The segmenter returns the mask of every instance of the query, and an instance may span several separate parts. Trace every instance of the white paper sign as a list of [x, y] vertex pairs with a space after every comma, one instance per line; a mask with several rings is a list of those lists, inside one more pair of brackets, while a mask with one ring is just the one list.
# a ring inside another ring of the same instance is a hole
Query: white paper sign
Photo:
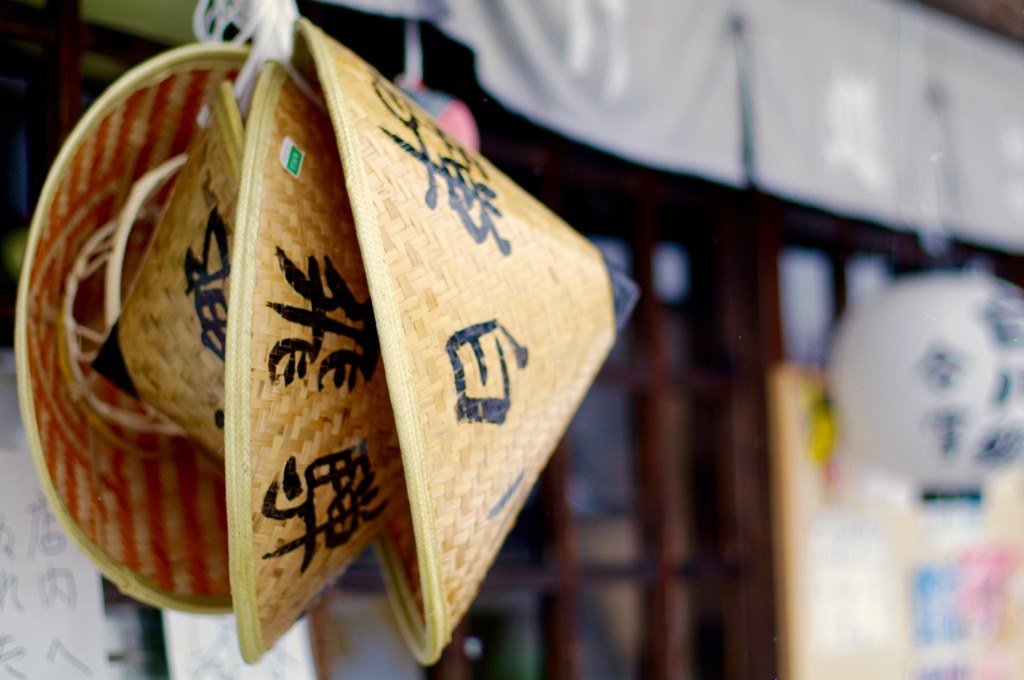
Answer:
[[43, 680], [105, 679], [112, 677], [105, 646], [106, 629], [99, 572], [63, 533], [43, 496], [29, 455], [0, 451], [0, 678]]
[[867, 651], [889, 645], [895, 633], [891, 608], [890, 583], [892, 575], [884, 528], [880, 522], [847, 514], [833, 513], [818, 518], [811, 526], [808, 547], [812, 639], [816, 649], [828, 652]]
[[220, 616], [197, 615], [165, 610], [163, 616], [166, 645], [171, 680], [317, 680], [310, 646], [308, 626], [305, 620], [300, 620], [256, 665], [248, 665], [241, 659], [234, 617], [230, 615]]

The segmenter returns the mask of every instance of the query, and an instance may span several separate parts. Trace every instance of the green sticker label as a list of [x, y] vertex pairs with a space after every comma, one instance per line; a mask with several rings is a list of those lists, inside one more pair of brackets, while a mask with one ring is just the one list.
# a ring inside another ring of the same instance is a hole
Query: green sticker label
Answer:
[[283, 142], [279, 155], [279, 159], [282, 166], [295, 178], [299, 177], [305, 154], [300, 150], [290, 137], [286, 137]]

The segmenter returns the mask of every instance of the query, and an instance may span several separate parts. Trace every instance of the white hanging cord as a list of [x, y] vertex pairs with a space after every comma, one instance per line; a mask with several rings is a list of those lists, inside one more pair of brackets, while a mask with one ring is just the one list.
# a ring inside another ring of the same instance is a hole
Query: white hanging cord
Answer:
[[605, 103], [613, 103], [621, 99], [628, 84], [630, 67], [626, 23], [628, 8], [628, 0], [567, 0], [567, 26], [565, 60], [566, 71], [571, 77], [582, 78], [592, 67], [598, 40], [595, 25], [593, 3], [597, 3], [603, 19], [606, 62], [601, 97]]
[[[309, 85], [290, 65], [294, 40], [294, 26], [300, 15], [295, 0], [199, 0], [193, 15], [193, 29], [197, 40], [205, 42], [226, 41], [241, 44], [251, 40], [252, 44], [250, 53], [235, 81], [234, 92], [243, 116], [247, 114], [257, 77], [264, 63], [273, 60], [283, 65], [301, 90], [315, 102], [322, 104]], [[229, 38], [228, 33], [233, 30], [237, 32]]]
[[619, 100], [622, 96], [628, 83], [629, 67], [628, 41], [626, 32], [627, 4], [626, 0], [603, 0], [603, 5], [608, 42], [608, 62], [606, 76], [602, 95], [605, 102], [614, 102]]
[[934, 222], [926, 221], [922, 223], [918, 233], [918, 242], [925, 253], [940, 265], [945, 264], [952, 253], [952, 244], [953, 230], [950, 223], [949, 215], [959, 204], [960, 188], [956, 171], [957, 167], [954, 140], [949, 125], [947, 95], [940, 86], [933, 83], [927, 90], [927, 99], [938, 126], [943, 150], [930, 158], [931, 168], [932, 190], [937, 218]]
[[193, 14], [193, 34], [199, 42], [226, 41], [228, 32], [234, 29], [237, 33], [229, 39], [233, 42], [243, 43], [249, 40], [255, 31], [256, 25], [252, 18], [252, 9], [250, 0], [210, 0], [197, 4]]
[[567, 7], [567, 29], [565, 62], [568, 73], [572, 76], [579, 77], [585, 74], [589, 63], [594, 41], [594, 32], [588, 9], [588, 0], [568, 0]]
[[[90, 364], [97, 356], [99, 347], [106, 341], [110, 331], [109, 325], [98, 331], [78, 322], [74, 315], [74, 306], [80, 283], [95, 275], [102, 267], [111, 267], [111, 249], [117, 230], [118, 218], [116, 217], [94, 233], [84, 245], [75, 260], [66, 278], [63, 317], [64, 337], [71, 377], [69, 388], [74, 399], [84, 399], [89, 408], [102, 419], [128, 430], [177, 436], [185, 436], [184, 431], [156, 410], [140, 402], [141, 411], [122, 408], [101, 399], [94, 391], [97, 375], [86, 376], [83, 366]], [[93, 345], [93, 349], [85, 349], [86, 343]]]
[[132, 229], [147, 199], [164, 185], [167, 180], [176, 174], [187, 158], [184, 153], [172, 158], [146, 173], [135, 182], [121, 211], [115, 222], [115, 228], [110, 246], [109, 261], [105, 274], [105, 290], [104, 299], [105, 323], [107, 328], [111, 327], [121, 314], [121, 276], [123, 269], [123, 263], [129, 237]]
[[404, 32], [404, 45], [405, 49], [404, 60], [404, 71], [395, 81], [401, 87], [420, 88], [423, 84], [423, 50], [419, 20], [410, 19], [405, 21]]

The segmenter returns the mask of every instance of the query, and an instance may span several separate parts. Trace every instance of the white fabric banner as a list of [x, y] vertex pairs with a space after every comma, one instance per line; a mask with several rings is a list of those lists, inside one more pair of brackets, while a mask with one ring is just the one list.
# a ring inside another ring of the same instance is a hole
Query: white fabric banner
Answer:
[[900, 54], [900, 20], [891, 3], [877, 0], [756, 0], [745, 7], [754, 124], [753, 131], [756, 182], [769, 191], [800, 200], [830, 207], [843, 213], [869, 216], [890, 224], [900, 221], [898, 162], [900, 131], [898, 114], [901, 101]]
[[480, 84], [509, 108], [566, 135], [637, 162], [739, 186], [745, 184], [743, 110], [749, 111], [753, 181], [767, 191], [838, 213], [936, 237], [950, 236], [1014, 252], [1024, 252], [1024, 48], [919, 5], [887, 0], [335, 0], [366, 11], [427, 19], [475, 51]]
[[[927, 85], [931, 90], [941, 163], [946, 165], [945, 200], [941, 201], [943, 219], [953, 234], [961, 239], [991, 245], [1015, 252], [1024, 252], [1024, 48], [930, 13], [921, 13], [919, 17], [926, 40]], [[925, 149], [916, 159], [918, 166], [924, 162]]]
[[699, 0], [592, 0], [479, 2], [475, 0], [452, 0], [452, 15], [441, 24], [454, 37], [475, 48], [480, 81], [506, 106], [566, 135], [639, 162], [664, 169], [695, 174], [733, 185], [743, 184], [738, 76], [728, 3]]
[[1024, 50], [928, 10], [882, 0], [755, 0], [745, 6], [752, 66], [756, 182], [771, 192], [848, 215], [880, 221], [890, 227], [965, 240], [1017, 252], [1024, 251]]
[[377, 14], [425, 18], [475, 51], [478, 76], [483, 87], [508, 108], [566, 136], [637, 162], [671, 171], [697, 175], [735, 186], [744, 184], [736, 61], [728, 3], [697, 0], [362, 0], [338, 0], [343, 4]]

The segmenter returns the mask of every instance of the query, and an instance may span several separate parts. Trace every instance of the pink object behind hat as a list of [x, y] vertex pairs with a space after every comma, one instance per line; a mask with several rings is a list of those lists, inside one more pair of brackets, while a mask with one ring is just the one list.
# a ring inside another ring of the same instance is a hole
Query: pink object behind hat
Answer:
[[471, 111], [463, 101], [443, 92], [428, 88], [420, 80], [401, 75], [396, 78], [396, 82], [403, 91], [427, 112], [436, 119], [443, 129], [463, 146], [478, 152], [480, 145], [479, 130]]
[[438, 116], [439, 124], [464, 146], [478, 152], [480, 144], [478, 127], [468, 106], [461, 100], [452, 97]]

